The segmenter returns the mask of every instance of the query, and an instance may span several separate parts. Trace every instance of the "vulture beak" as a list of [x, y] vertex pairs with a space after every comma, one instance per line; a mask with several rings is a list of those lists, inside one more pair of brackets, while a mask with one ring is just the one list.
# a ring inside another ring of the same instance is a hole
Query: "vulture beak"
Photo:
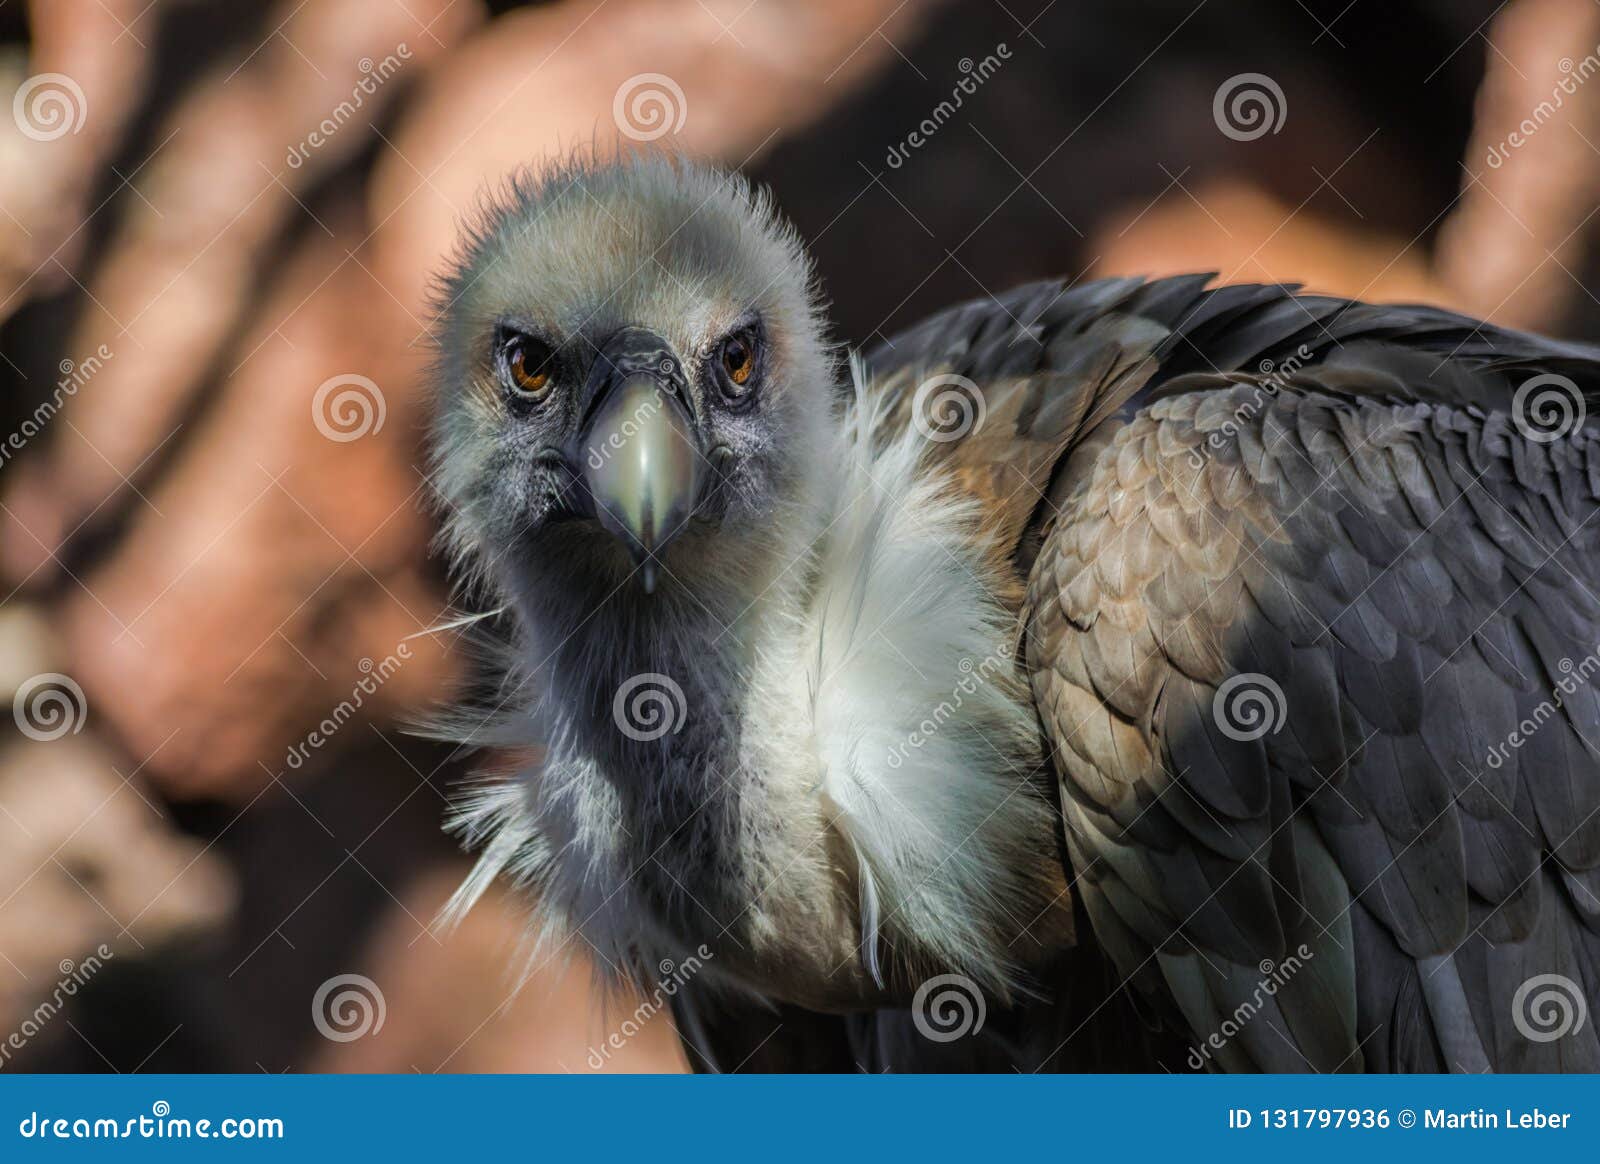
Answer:
[[699, 501], [705, 457], [688, 402], [688, 389], [681, 365], [666, 340], [644, 329], [626, 327], [607, 341], [590, 376], [588, 414], [581, 437], [585, 478], [600, 524], [626, 546], [639, 568], [646, 594], [655, 590], [657, 558], [668, 543], [686, 526]]

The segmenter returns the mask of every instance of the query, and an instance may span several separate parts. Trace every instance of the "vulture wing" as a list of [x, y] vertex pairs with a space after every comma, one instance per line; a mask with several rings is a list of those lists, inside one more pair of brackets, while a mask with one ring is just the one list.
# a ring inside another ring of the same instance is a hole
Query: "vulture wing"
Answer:
[[[1511, 333], [1432, 309], [1376, 307], [1258, 287], [1199, 292], [1192, 281], [1101, 285], [1059, 295], [1115, 298], [1083, 334], [1154, 323], [1167, 331], [1135, 392], [1104, 397], [1115, 414], [1079, 433], [1031, 522], [1044, 538], [1028, 578], [1026, 659], [1060, 779], [1069, 854], [1098, 939], [1139, 992], [1178, 1012], [1208, 1061], [1226, 1069], [1596, 1070], [1600, 1051], [1586, 1001], [1600, 998], [1600, 690], [1600, 439], [1580, 422], [1600, 378], [1600, 351]], [[985, 313], [989, 352], [1007, 326]], [[1046, 326], [1039, 348], [1073, 347]], [[1565, 414], [1557, 435], [1536, 426]]]

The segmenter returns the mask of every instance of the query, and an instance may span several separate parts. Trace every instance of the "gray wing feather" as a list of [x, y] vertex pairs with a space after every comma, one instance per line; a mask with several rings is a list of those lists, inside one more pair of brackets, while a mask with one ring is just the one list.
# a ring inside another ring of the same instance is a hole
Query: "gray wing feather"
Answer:
[[[1549, 1042], [1529, 1037], [1513, 1007], [1524, 982], [1559, 975], [1584, 1002], [1600, 996], [1600, 935], [1590, 891], [1600, 865], [1600, 704], [1589, 678], [1600, 679], [1599, 500], [1591, 484], [1600, 438], [1584, 429], [1549, 444], [1527, 440], [1503, 413], [1398, 399], [1415, 365], [1371, 344], [1335, 368], [1311, 363], [1275, 386], [1251, 376], [1189, 373], [1177, 385], [1153, 377], [1152, 402], [1105, 428], [1088, 469], [1056, 487], [1060, 509], [1030, 579], [1028, 656], [1038, 702], [1061, 772], [1068, 835], [1089, 915], [1118, 936], [1125, 973], [1173, 1002], [1196, 1037], [1229, 1030], [1213, 1061], [1224, 1068], [1595, 1069], [1600, 1053], [1591, 1024]], [[1238, 679], [1265, 691], [1266, 728], [1233, 719], [1223, 702]], [[1482, 398], [1506, 397], [1505, 367], [1480, 368]]]
[[[1215, 1056], [1222, 1067], [1454, 1070], [1600, 1064], [1592, 1025], [1547, 1043], [1526, 1037], [1511, 1010], [1519, 986], [1542, 973], [1561, 974], [1587, 1000], [1600, 997], [1600, 695], [1585, 681], [1553, 700], [1559, 684], [1600, 645], [1596, 516], [1600, 465], [1591, 428], [1600, 398], [1600, 349], [1519, 333], [1427, 306], [1374, 306], [1272, 285], [1207, 289], [1207, 275], [1175, 279], [1036, 284], [945, 311], [869, 353], [868, 366], [897, 392], [920, 374], [949, 371], [988, 385], [1032, 380], [1042, 398], [1021, 411], [1075, 426], [1017, 557], [1029, 574], [1029, 649], [1037, 700], [1060, 767], [1069, 856], [1098, 938], [1135, 987], [1177, 1010], [1201, 1039], [1247, 1009], [1253, 1018]], [[1566, 377], [1590, 418], [1556, 442], [1529, 440], [1506, 418], [1521, 383], [1547, 373]], [[1219, 729], [1212, 707], [1219, 688], [1235, 675], [1266, 675], [1281, 688], [1289, 713], [1278, 732], [1245, 741]], [[1085, 359], [1107, 347], [1147, 359], [1138, 374], [1090, 391]], [[1277, 969], [1304, 950], [1292, 982]], [[1514, 734], [1519, 742], [1505, 759], [1488, 760]]]

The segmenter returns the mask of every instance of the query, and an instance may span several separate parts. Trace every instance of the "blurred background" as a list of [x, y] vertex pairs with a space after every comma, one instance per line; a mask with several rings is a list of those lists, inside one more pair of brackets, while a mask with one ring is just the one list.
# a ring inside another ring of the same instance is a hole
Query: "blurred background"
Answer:
[[0, 0], [0, 245], [0, 694], [13, 708], [0, 733], [0, 1071], [683, 1070], [665, 1013], [595, 1001], [583, 953], [525, 966], [518, 953], [526, 906], [492, 896], [452, 935], [430, 927], [466, 862], [440, 828], [448, 800], [478, 760], [403, 731], [472, 675], [453, 631], [449, 580], [432, 557], [424, 442], [431, 281], [487, 183], [579, 143], [639, 143], [710, 156], [766, 182], [814, 249], [841, 341], [864, 346], [943, 306], [1038, 277], [1217, 270], [1225, 281], [1285, 281], [1370, 300], [1425, 300], [1533, 330], [1600, 340], [1593, 220], [1600, 198], [1600, 12], [1593, 0], [579, 0], [530, 4], [435, 0]]

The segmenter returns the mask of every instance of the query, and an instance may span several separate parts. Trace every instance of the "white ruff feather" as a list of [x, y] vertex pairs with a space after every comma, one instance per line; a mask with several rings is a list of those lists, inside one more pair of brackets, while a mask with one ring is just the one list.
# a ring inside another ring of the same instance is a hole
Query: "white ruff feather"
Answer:
[[812, 752], [823, 795], [837, 809], [834, 825], [857, 855], [863, 956], [867, 969], [879, 979], [877, 944], [884, 939], [925, 965], [960, 968], [998, 986], [1012, 977], [1006, 939], [1023, 921], [1004, 913], [1030, 896], [1019, 883], [1051, 850], [1051, 815], [1031, 785], [1039, 762], [1035, 713], [1028, 691], [1015, 672], [1018, 619], [1003, 603], [982, 534], [978, 504], [925, 465], [929, 442], [914, 426], [893, 435], [877, 450], [871, 438], [879, 420], [856, 365], [857, 394], [846, 464], [831, 511], [835, 520], [820, 554], [818, 591], [802, 631], [814, 654], [808, 674]]
[[[1040, 760], [1035, 710], [1015, 665], [1019, 622], [998, 591], [1004, 584], [980, 530], [978, 504], [928, 467], [929, 444], [915, 429], [871, 439], [879, 420], [857, 370], [856, 404], [839, 437], [810, 547], [796, 546], [797, 567], [758, 602], [742, 723], [741, 765], [751, 776], [740, 803], [753, 868], [754, 947], [781, 958], [790, 948], [859, 946], [854, 971], [883, 985], [887, 975], [902, 985], [926, 973], [955, 968], [1005, 996], [1020, 977], [1011, 940], [1038, 912], [1042, 869], [1055, 866], [1054, 815], [1035, 785]], [[538, 836], [523, 795], [509, 789], [486, 792], [462, 810], [461, 827], [485, 852], [452, 908], [463, 910], [501, 873], [538, 887], [542, 872], [577, 850]], [[575, 794], [586, 758], [562, 754], [558, 740], [538, 780], [556, 780]], [[840, 870], [825, 854], [845, 841], [856, 867]], [[541, 917], [551, 937], [580, 919]], [[842, 895], [857, 904], [842, 914], [825, 899]]]

